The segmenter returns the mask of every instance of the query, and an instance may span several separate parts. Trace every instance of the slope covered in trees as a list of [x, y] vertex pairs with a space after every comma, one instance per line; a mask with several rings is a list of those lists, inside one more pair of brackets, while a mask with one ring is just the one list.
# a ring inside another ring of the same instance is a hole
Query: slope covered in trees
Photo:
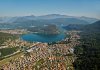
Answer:
[[81, 44], [79, 46], [75, 47], [75, 53], [77, 57], [76, 61], [74, 62], [75, 68], [77, 70], [85, 70], [83, 69], [88, 70], [99, 70], [100, 68], [99, 69], [100, 65], [100, 21], [98, 21], [94, 23], [86, 26], [83, 31], [83, 32], [80, 33], [81, 39], [80, 38]]

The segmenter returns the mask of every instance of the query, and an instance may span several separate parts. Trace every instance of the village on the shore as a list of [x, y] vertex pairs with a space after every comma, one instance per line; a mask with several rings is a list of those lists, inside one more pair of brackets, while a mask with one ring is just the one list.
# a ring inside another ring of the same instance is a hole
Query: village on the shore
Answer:
[[[18, 47], [18, 50], [15, 52], [9, 55], [3, 57], [0, 61], [0, 69], [3, 70], [67, 70], [65, 69], [69, 70], [73, 70], [74, 69], [73, 67], [73, 63], [76, 57], [75, 58], [74, 51], [74, 47], [80, 43], [78, 40], [79, 38], [80, 40], [80, 36], [77, 34], [81, 31], [66, 31], [65, 34], [70, 36], [61, 41], [54, 43], [49, 43], [33, 42], [28, 42], [24, 41], [19, 38], [14, 40], [9, 39], [5, 42], [4, 42], [2, 46], [0, 46], [0, 49], [5, 48], [12, 47], [10, 48], [17, 47]], [[22, 31], [18, 30], [11, 30], [7, 31], [0, 31], [0, 32], [4, 32], [14, 34], [12, 33], [17, 34], [18, 31], [18, 34], [26, 33], [25, 32], [23, 29]], [[1, 56], [3, 54], [1, 53], [0, 53]]]

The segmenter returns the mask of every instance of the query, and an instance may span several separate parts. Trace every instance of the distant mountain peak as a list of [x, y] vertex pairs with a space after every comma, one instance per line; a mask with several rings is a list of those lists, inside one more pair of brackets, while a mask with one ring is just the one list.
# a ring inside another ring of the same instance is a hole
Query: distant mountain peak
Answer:
[[82, 17], [77, 17], [78, 19], [88, 21], [86, 22], [93, 23], [99, 20], [100, 19], [88, 17], [84, 16], [80, 16]]
[[49, 14], [45, 15], [42, 16], [67, 16], [67, 15], [55, 14]]

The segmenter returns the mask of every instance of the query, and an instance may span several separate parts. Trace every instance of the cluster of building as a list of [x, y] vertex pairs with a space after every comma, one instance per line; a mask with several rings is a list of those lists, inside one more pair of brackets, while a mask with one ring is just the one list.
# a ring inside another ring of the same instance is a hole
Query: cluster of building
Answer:
[[12, 34], [22, 34], [27, 32], [27, 30], [25, 29], [10, 29], [6, 30], [6, 29], [3, 30], [4, 29], [0, 30], [0, 32]]

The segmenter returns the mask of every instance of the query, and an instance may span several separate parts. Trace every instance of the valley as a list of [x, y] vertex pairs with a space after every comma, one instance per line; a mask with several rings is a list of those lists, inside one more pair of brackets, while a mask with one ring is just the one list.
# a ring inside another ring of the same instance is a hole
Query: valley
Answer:
[[[69, 18], [73, 20], [73, 23], [68, 22], [64, 22], [66, 19], [66, 21], [70, 19], [65, 16], [63, 15], [64, 16], [59, 15], [61, 17], [66, 17], [64, 19], [60, 18], [57, 18], [59, 16], [57, 15], [49, 15], [49, 18], [42, 16], [43, 19], [40, 19], [40, 18], [37, 20], [40, 25], [36, 24], [38, 23], [36, 22], [31, 19], [32, 20], [31, 22], [26, 20], [23, 23], [24, 18], [18, 21], [13, 23], [17, 23], [9, 28], [4, 25], [5, 27], [0, 28], [0, 70], [75, 70], [73, 69], [80, 70], [84, 70], [85, 67], [87, 70], [91, 70], [91, 69], [95, 70], [96, 69], [98, 70], [99, 68], [99, 61], [100, 55], [99, 57], [100, 51], [100, 42], [99, 44], [100, 34], [100, 21], [92, 21], [93, 19], [93, 17], [91, 21], [95, 23], [85, 23], [88, 21], [86, 21], [82, 24], [78, 22], [82, 22], [79, 20], [78, 19], [77, 23], [73, 24], [76, 20]], [[50, 23], [46, 22], [49, 21], [50, 21]], [[58, 19], [59, 19], [61, 20], [58, 21]], [[30, 17], [33, 18], [33, 17], [34, 16]], [[36, 19], [37, 18], [33, 19], [36, 20]], [[57, 19], [57, 23], [56, 21], [55, 23], [56, 20]], [[28, 16], [27, 18], [29, 18]], [[52, 19], [52, 23], [51, 21]], [[43, 21], [43, 25], [42, 23]], [[10, 24], [12, 24], [11, 22]], [[39, 22], [40, 21], [42, 22]], [[14, 27], [16, 28], [13, 28]]]

